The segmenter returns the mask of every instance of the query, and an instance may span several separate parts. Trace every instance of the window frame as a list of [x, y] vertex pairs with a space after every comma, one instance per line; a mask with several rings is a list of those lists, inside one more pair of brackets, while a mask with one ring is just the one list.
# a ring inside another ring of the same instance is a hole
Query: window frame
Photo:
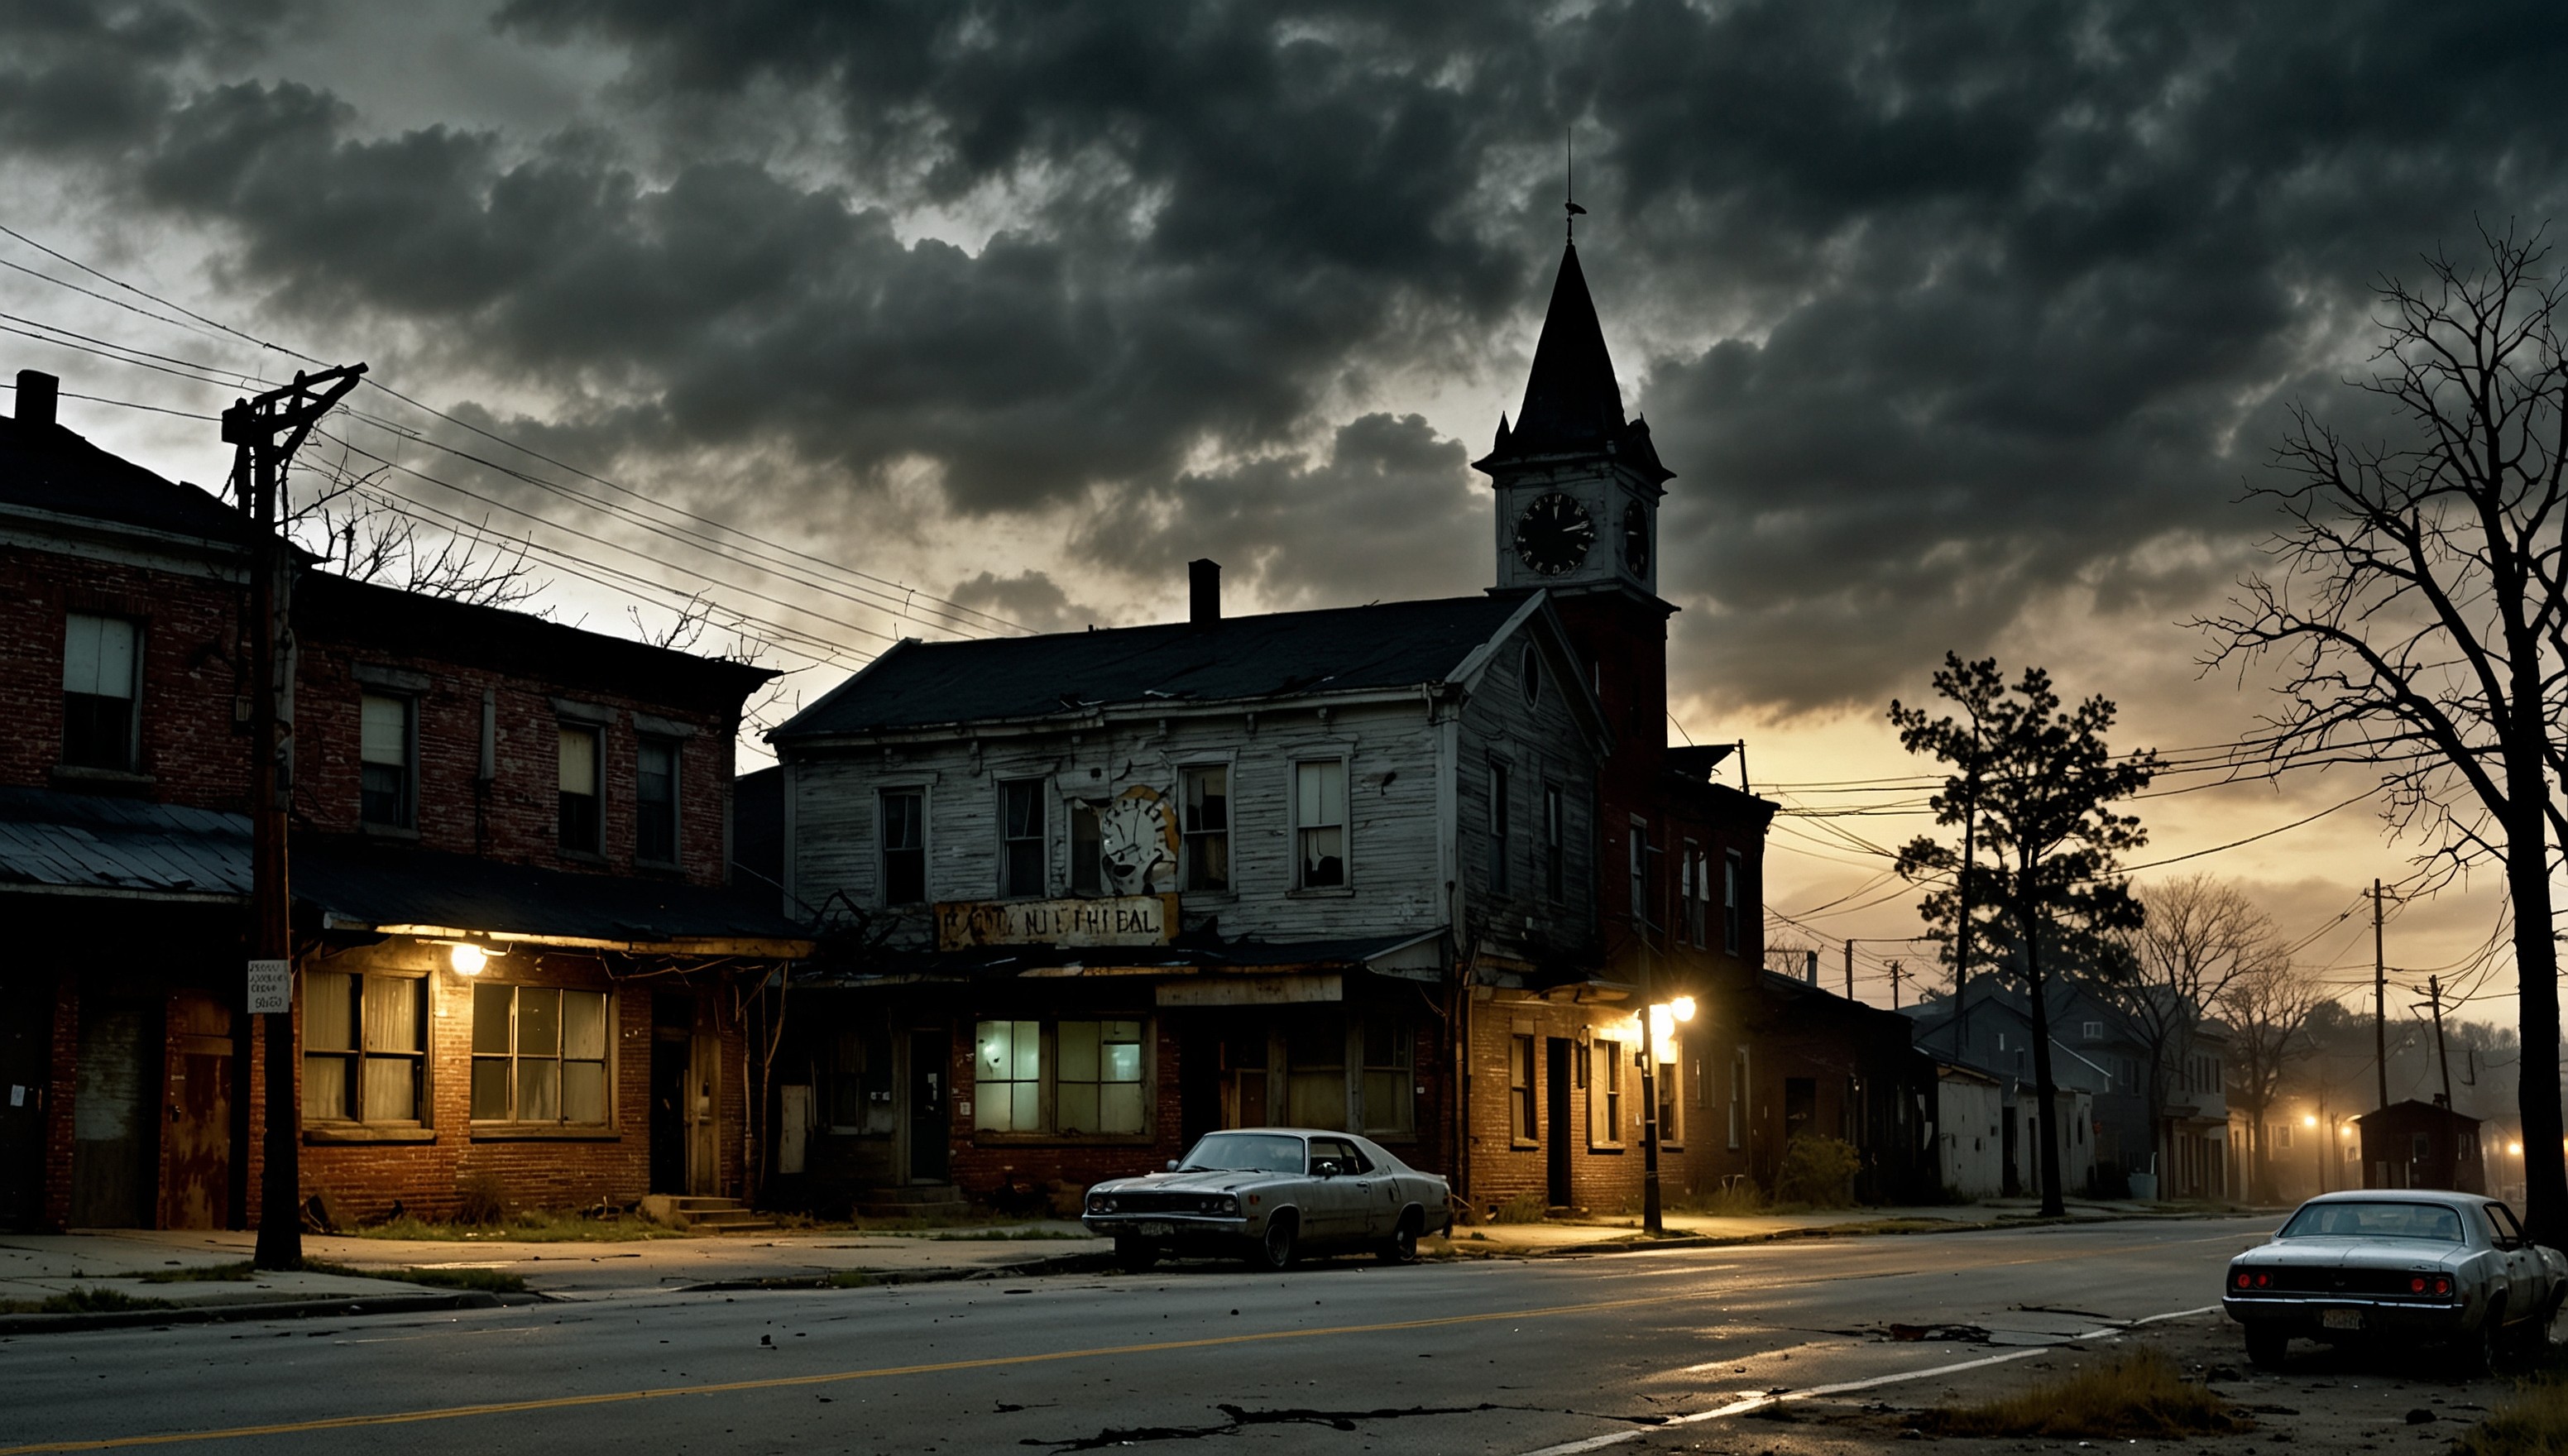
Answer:
[[[141, 720], [147, 644], [147, 623], [141, 619], [112, 612], [66, 610], [61, 638], [61, 672], [58, 679], [58, 705], [63, 727], [56, 745], [57, 760], [63, 767], [81, 772], [135, 774], [141, 771]], [[75, 700], [119, 701], [113, 695], [74, 691], [70, 683], [73, 624], [83, 621], [120, 626], [127, 632], [127, 692], [121, 701], [125, 704], [125, 730], [118, 762], [110, 763], [84, 761], [74, 757], [72, 740]]]
[[[468, 1003], [466, 1037], [468, 1066], [466, 1099], [468, 1122], [477, 1137], [528, 1131], [611, 1137], [618, 1132], [617, 1050], [619, 1039], [619, 1008], [616, 990], [539, 981], [505, 981], [484, 977], [475, 980]], [[519, 1010], [525, 992], [552, 992], [561, 998], [556, 1010], [555, 1050], [550, 1056], [518, 1050]], [[570, 1055], [568, 997], [589, 996], [600, 998], [601, 1054], [593, 1058]], [[543, 1061], [554, 1063], [553, 1098], [561, 1115], [551, 1118], [524, 1117], [519, 1068], [522, 1063]], [[568, 1118], [567, 1068], [574, 1064], [599, 1066], [601, 1115], [597, 1121]], [[483, 1051], [480, 1038], [482, 994], [488, 991], [509, 992], [508, 1049], [504, 1052]], [[482, 1064], [501, 1060], [507, 1064], [507, 1117], [482, 1117], [476, 1107]]]
[[[1228, 758], [1179, 763], [1176, 808], [1180, 840], [1178, 884], [1182, 893], [1223, 896], [1236, 894], [1236, 864], [1233, 851], [1237, 773], [1233, 762]], [[1222, 821], [1218, 828], [1196, 827], [1193, 786], [1214, 773], [1221, 776]], [[1219, 845], [1222, 872], [1218, 883], [1199, 884], [1198, 844]]]
[[1681, 1151], [1684, 1145], [1684, 1113], [1682, 1093], [1684, 1084], [1683, 1056], [1679, 1053], [1677, 1038], [1671, 1037], [1663, 1044], [1653, 1044], [1652, 1053], [1658, 1059], [1653, 1087], [1658, 1100], [1658, 1141], [1662, 1150]]
[[[315, 968], [298, 977], [295, 993], [301, 1023], [298, 1030], [299, 1119], [304, 1126], [322, 1129], [388, 1128], [423, 1129], [434, 1126], [433, 1069], [428, 1051], [435, 1013], [433, 975], [392, 971], [343, 971]], [[419, 1048], [409, 1051], [384, 1050], [368, 1045], [365, 1008], [370, 983], [386, 983], [409, 988], [407, 994], [417, 998], [415, 1021]], [[308, 999], [314, 976], [346, 976], [355, 992], [350, 1004], [351, 1047], [315, 1047], [312, 1043], [313, 1019]], [[365, 1104], [368, 1061], [398, 1060], [410, 1063], [413, 1116], [368, 1116]], [[355, 1110], [341, 1116], [315, 1110], [309, 1099], [313, 1090], [312, 1062], [324, 1058], [343, 1066], [344, 1089]]]
[[[606, 832], [605, 797], [607, 734], [606, 725], [579, 720], [557, 719], [557, 850], [566, 856], [601, 860], [605, 856]], [[567, 765], [561, 755], [562, 746], [573, 735], [584, 735], [591, 744], [589, 800], [594, 821], [589, 825], [588, 844], [571, 843], [570, 800], [582, 796], [559, 785]]]
[[[418, 828], [420, 793], [419, 718], [420, 703], [418, 695], [368, 685], [361, 688], [359, 699], [359, 821], [362, 828], [374, 832], [415, 833]], [[366, 706], [375, 699], [398, 704], [402, 711], [402, 758], [400, 764], [399, 816], [392, 822], [369, 817], [365, 776], [367, 768], [380, 766], [367, 757], [365, 723]]]
[[[639, 732], [637, 736], [635, 763], [635, 863], [666, 868], [677, 868], [684, 861], [684, 791], [686, 756], [683, 738], [665, 733]], [[655, 749], [663, 749], [669, 754], [669, 794], [666, 809], [670, 853], [663, 859], [647, 852], [645, 827], [649, 820], [643, 789], [650, 776], [646, 770], [646, 754]]]
[[[1333, 753], [1301, 753], [1288, 758], [1287, 811], [1291, 861], [1290, 895], [1352, 895], [1357, 882], [1352, 829], [1353, 778], [1350, 753], [1344, 750]], [[1303, 822], [1301, 785], [1303, 768], [1334, 764], [1337, 771], [1339, 820], [1336, 824]], [[1310, 866], [1304, 851], [1303, 837], [1306, 832], [1331, 828], [1338, 829], [1340, 876], [1336, 883], [1312, 884], [1306, 879]]]
[[1619, 1149], [1624, 1146], [1623, 1099], [1625, 1091], [1622, 1078], [1625, 1042], [1617, 1038], [1593, 1037], [1588, 1048], [1588, 1141], [1591, 1149]]
[[1511, 1145], [1519, 1149], [1540, 1146], [1540, 1132], [1537, 1071], [1537, 1038], [1533, 1033], [1518, 1031], [1509, 1034], [1508, 1088]]
[[[1417, 1133], [1417, 1052], [1415, 1026], [1400, 1017], [1377, 1011], [1349, 1019], [1353, 1055], [1350, 1059], [1350, 1082], [1361, 1108], [1359, 1133], [1380, 1142], [1397, 1142], [1414, 1138]], [[1378, 1077], [1388, 1078], [1398, 1072], [1396, 1101], [1402, 1116], [1397, 1120], [1385, 1120], [1378, 1111], [1371, 1084]], [[1372, 1034], [1378, 1029], [1390, 1037], [1393, 1059], [1379, 1062], [1372, 1057]]]
[[1699, 842], [1688, 837], [1682, 844], [1682, 860], [1683, 942], [1700, 949], [1708, 949], [1709, 859]]
[[1630, 815], [1627, 827], [1627, 864], [1628, 892], [1627, 920], [1637, 934], [1645, 937], [1656, 928], [1650, 917], [1649, 824], [1641, 815]]
[[1728, 1112], [1728, 1149], [1736, 1152], [1743, 1148], [1751, 1120], [1753, 1083], [1750, 1049], [1744, 1045], [1734, 1048], [1731, 1070], [1731, 1095]]
[[1511, 894], [1509, 870], [1512, 854], [1510, 801], [1510, 768], [1505, 760], [1492, 758], [1485, 765], [1487, 798], [1486, 817], [1488, 840], [1487, 876], [1489, 892], [1493, 895]]
[[[1050, 817], [1047, 800], [1052, 795], [1049, 780], [1042, 776], [997, 779], [997, 854], [996, 899], [1039, 900], [1049, 895], [1051, 883]], [[1019, 833], [1014, 816], [1020, 801], [1034, 813], [1031, 834]], [[1030, 870], [1034, 880], [1031, 889], [1020, 881], [1020, 870]], [[1031, 864], [1020, 865], [1020, 855], [1030, 856]]]
[[[1156, 1023], [1152, 1016], [1138, 1013], [1126, 1016], [1099, 1015], [1029, 1018], [977, 1015], [972, 1021], [971, 1135], [976, 1142], [1148, 1146], [1156, 1140], [1157, 1106]], [[1139, 1126], [1133, 1131], [1064, 1131], [1061, 1127], [1061, 1089], [1065, 1085], [1098, 1087], [1101, 1107], [1106, 1086], [1133, 1086]], [[1032, 1077], [989, 1077], [984, 1070], [985, 1027], [1009, 1025], [1011, 1072], [1022, 1028], [1031, 1027], [1036, 1038], [1036, 1063]], [[1098, 1027], [1098, 1078], [1064, 1078], [1061, 1027], [1072, 1024]], [[1014, 1087], [1030, 1086], [1038, 1127], [989, 1125], [990, 1089], [1008, 1088], [1009, 1122], [1014, 1124]], [[1105, 1077], [1108, 1045], [1134, 1045], [1136, 1075], [1129, 1079]], [[1107, 1028], [1128, 1024], [1134, 1028], [1130, 1039], [1107, 1036]]]
[[[879, 785], [875, 793], [875, 817], [873, 843], [876, 876], [875, 897], [880, 908], [888, 910], [934, 903], [930, 872], [933, 861], [929, 821], [931, 787], [923, 782]], [[885, 807], [894, 797], [915, 798], [917, 844], [895, 849], [888, 841], [890, 818]], [[914, 899], [892, 899], [892, 855], [917, 856], [918, 896]]]
[[1735, 957], [1744, 955], [1744, 917], [1742, 901], [1744, 870], [1744, 858], [1737, 849], [1724, 850], [1723, 923], [1723, 952]]
[[1564, 791], [1558, 783], [1546, 782], [1544, 786], [1544, 821], [1545, 889], [1548, 900], [1556, 906], [1566, 900], [1566, 812]]

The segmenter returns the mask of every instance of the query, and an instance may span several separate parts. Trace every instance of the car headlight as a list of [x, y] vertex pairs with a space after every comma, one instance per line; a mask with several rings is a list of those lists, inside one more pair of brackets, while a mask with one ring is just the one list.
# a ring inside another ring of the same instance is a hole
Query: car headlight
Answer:
[[1236, 1195], [1224, 1195], [1205, 1199], [1204, 1204], [1205, 1212], [1218, 1215], [1234, 1215], [1238, 1212], [1239, 1204]]
[[1117, 1201], [1111, 1196], [1092, 1196], [1089, 1202], [1089, 1212], [1094, 1213], [1112, 1213], [1116, 1211]]

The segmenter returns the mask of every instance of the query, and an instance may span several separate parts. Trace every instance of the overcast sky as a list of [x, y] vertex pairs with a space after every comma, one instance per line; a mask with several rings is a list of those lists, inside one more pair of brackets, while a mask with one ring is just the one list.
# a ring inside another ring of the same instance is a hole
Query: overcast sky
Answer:
[[[1468, 466], [1516, 399], [1558, 254], [1563, 133], [1576, 138], [1582, 250], [1624, 386], [1673, 469], [1661, 548], [1683, 731], [1748, 740], [1759, 788], [1908, 772], [1882, 718], [1948, 650], [2049, 663], [2070, 692], [2117, 698], [2125, 743], [2179, 747], [2234, 738], [2263, 707], [2256, 684], [2197, 677], [2203, 639], [2180, 626], [2255, 564], [2272, 516], [2244, 502], [2293, 400], [2342, 411], [2372, 342], [2369, 285], [2491, 225], [2557, 218], [2568, 179], [2556, 103], [2568, 22], [2555, 5], [1882, 3], [1060, 6], [825, 0], [412, 0], [396, 7], [293, 0], [22, 0], [0, 7], [0, 221], [208, 321], [333, 362], [362, 358], [395, 390], [561, 463], [549, 466], [368, 390], [343, 436], [392, 498], [537, 540], [556, 612], [607, 631], [657, 627], [696, 589], [746, 614], [805, 701], [888, 638], [998, 620], [1045, 630], [1175, 616], [1188, 557], [1220, 558], [1234, 611], [1471, 592], [1491, 580], [1487, 491]], [[205, 413], [235, 393], [168, 373], [173, 359], [273, 378], [297, 364], [0, 236], [0, 258], [110, 296], [114, 304], [8, 271], [0, 311], [161, 357], [118, 363], [13, 334], [9, 366], [51, 369], [71, 394]], [[2296, 938], [2323, 930], [2406, 855], [2363, 806], [2190, 864], [2247, 879]], [[2364, 787], [2338, 778], [2150, 800], [2154, 860], [2288, 824]], [[1789, 818], [1777, 827], [1768, 899], [1794, 914], [1863, 888], [1883, 865], [1834, 831], [1889, 845], [1915, 820]], [[168, 473], [213, 483], [225, 464], [208, 423], [72, 399], [67, 422]], [[2390, 959], [2414, 971], [2467, 959], [2496, 912], [2484, 893], [2403, 908]], [[1913, 935], [1912, 894], [1808, 921], [1827, 937]], [[562, 490], [691, 510], [652, 535]], [[2368, 913], [2311, 943], [2311, 960], [2369, 964]], [[492, 472], [404, 430], [515, 466], [557, 488]]]

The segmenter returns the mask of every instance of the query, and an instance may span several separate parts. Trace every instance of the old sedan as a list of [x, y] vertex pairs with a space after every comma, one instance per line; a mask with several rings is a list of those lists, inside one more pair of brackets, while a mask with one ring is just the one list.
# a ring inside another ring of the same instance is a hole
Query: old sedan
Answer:
[[2277, 1366], [2295, 1335], [2336, 1343], [2401, 1340], [2446, 1344], [2468, 1368], [2483, 1368], [2502, 1344], [2528, 1349], [2542, 1345], [2568, 1287], [2568, 1258], [2528, 1241], [2508, 1207], [2485, 1196], [2426, 1190], [2365, 1190], [2324, 1195], [2301, 1206], [2270, 1241], [2241, 1255], [2228, 1266], [2222, 1302], [2228, 1316], [2244, 1326], [2249, 1359], [2261, 1367]]
[[1353, 1134], [1314, 1129], [1260, 1128], [1209, 1133], [1165, 1172], [1101, 1183], [1087, 1193], [1083, 1222], [1093, 1234], [1115, 1238], [1119, 1260], [1128, 1269], [1144, 1269], [1167, 1254], [1238, 1254], [1269, 1268], [1283, 1269], [1305, 1250], [1371, 1249], [1387, 1262], [1414, 1261], [1420, 1237], [1449, 1228], [1446, 1179], [1410, 1168], [1380, 1145]]

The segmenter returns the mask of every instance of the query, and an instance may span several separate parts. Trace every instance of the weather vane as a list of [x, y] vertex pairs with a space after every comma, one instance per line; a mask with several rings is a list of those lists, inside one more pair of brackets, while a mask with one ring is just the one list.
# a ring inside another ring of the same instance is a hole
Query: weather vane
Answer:
[[1566, 159], [1564, 200], [1566, 240], [1574, 244], [1575, 216], [1584, 214], [1587, 210], [1574, 201], [1574, 143], [1572, 129], [1564, 127], [1564, 146]]

